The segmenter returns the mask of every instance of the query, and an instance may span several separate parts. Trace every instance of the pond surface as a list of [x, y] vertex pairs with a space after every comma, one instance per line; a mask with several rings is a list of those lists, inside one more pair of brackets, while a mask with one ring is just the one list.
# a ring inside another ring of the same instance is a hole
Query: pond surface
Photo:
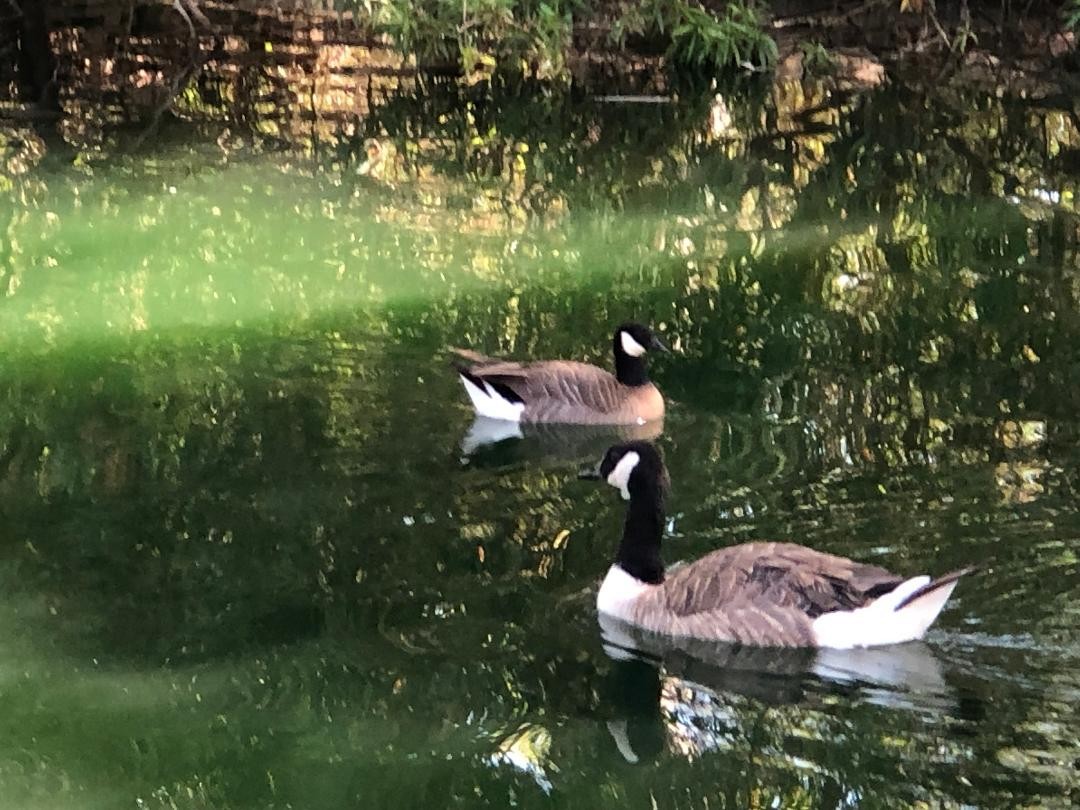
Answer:
[[[891, 90], [829, 104], [800, 97], [801, 119], [774, 98], [759, 116], [731, 105], [605, 105], [573, 98], [546, 125], [500, 109], [498, 138], [474, 116], [431, 109], [429, 130], [384, 124], [398, 157], [386, 172], [358, 175], [354, 164], [178, 144], [144, 155], [39, 171], [15, 180], [0, 213], [0, 645], [0, 808], [749, 807], [1066, 806], [1080, 801], [1080, 566], [1080, 450], [1080, 268], [1070, 166], [1077, 133], [1063, 116], [993, 99], [963, 98], [962, 113], [938, 100]], [[575, 480], [576, 467], [599, 456], [611, 437], [550, 430], [473, 448], [470, 411], [443, 348], [452, 344], [523, 357], [567, 357], [607, 364], [612, 327], [629, 316], [653, 324], [679, 352], [652, 363], [671, 410], [659, 438], [675, 484], [666, 551], [671, 562], [751, 538], [791, 539], [914, 574], [979, 563], [924, 642], [868, 657], [732, 652], [705, 658], [674, 650], [627, 659], [605, 651], [592, 602], [620, 532], [623, 506], [611, 490]], [[726, 115], [756, 123], [725, 134]]]

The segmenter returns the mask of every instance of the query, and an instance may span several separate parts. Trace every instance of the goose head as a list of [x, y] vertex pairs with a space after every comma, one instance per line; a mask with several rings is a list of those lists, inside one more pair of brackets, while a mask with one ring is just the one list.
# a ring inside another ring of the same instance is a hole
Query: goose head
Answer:
[[625, 322], [618, 327], [614, 334], [614, 348], [616, 356], [621, 354], [638, 359], [651, 350], [669, 352], [668, 348], [647, 326], [634, 322]]
[[649, 384], [644, 357], [650, 351], [670, 351], [664, 343], [647, 327], [635, 322], [625, 322], [616, 329], [613, 337], [616, 377], [623, 385], [637, 386]]
[[602, 480], [618, 490], [624, 500], [645, 499], [662, 501], [669, 487], [669, 478], [661, 453], [654, 445], [646, 441], [632, 441], [611, 446], [597, 464], [581, 470], [578, 477], [589, 480]]

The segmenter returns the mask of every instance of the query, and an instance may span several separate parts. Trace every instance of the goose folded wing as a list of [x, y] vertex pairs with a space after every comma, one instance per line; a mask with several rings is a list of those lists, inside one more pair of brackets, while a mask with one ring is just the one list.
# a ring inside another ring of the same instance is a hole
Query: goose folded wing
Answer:
[[795, 544], [775, 543], [751, 543], [713, 552], [695, 563], [676, 570], [664, 584], [668, 610], [680, 616], [750, 606], [761, 611], [764, 607], [790, 608], [810, 617], [837, 610], [850, 610], [861, 606], [896, 587], [902, 580], [884, 569], [812, 550]]
[[525, 403], [556, 402], [572, 407], [603, 413], [611, 413], [621, 404], [621, 387], [614, 376], [603, 370], [587, 364], [568, 361], [547, 361], [524, 364], [505, 361], [473, 368], [471, 372], [481, 379], [509, 387]]

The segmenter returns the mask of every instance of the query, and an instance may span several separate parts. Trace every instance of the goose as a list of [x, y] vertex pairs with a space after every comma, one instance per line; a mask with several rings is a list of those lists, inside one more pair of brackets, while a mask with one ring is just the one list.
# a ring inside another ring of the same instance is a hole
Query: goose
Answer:
[[659, 451], [649, 442], [636, 441], [611, 446], [596, 467], [579, 472], [579, 477], [607, 481], [629, 502], [622, 536], [615, 559], [597, 592], [597, 612], [660, 635], [761, 646], [849, 649], [901, 643], [921, 638], [941, 611], [960, 578], [974, 569], [965, 567], [934, 579], [924, 575], [905, 579], [882, 568], [817, 551], [791, 542], [752, 542], [714, 551], [695, 561], [665, 571], [660, 554], [669, 477]]
[[613, 338], [615, 375], [587, 363], [561, 360], [521, 362], [491, 358], [468, 349], [450, 348], [451, 352], [470, 364], [454, 363], [455, 367], [477, 414], [495, 419], [524, 423], [613, 424], [642, 424], [664, 417], [664, 401], [659, 391], [649, 379], [644, 355], [650, 350], [669, 350], [647, 327], [627, 321], [616, 328]]

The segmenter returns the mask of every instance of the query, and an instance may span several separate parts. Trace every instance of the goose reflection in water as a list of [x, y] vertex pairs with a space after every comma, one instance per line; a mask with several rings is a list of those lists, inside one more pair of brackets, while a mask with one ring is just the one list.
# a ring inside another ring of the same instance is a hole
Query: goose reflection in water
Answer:
[[579, 463], [593, 459], [614, 441], [654, 440], [663, 433], [664, 422], [663, 418], [638, 424], [622, 425], [583, 425], [544, 423], [524, 423], [477, 416], [461, 441], [461, 451], [471, 461], [482, 465], [524, 461], [552, 460]]
[[621, 757], [631, 764], [651, 760], [665, 749], [692, 758], [711, 750], [729, 749], [743, 736], [746, 709], [789, 706], [812, 710], [825, 707], [838, 692], [855, 694], [865, 702], [891, 709], [942, 712], [953, 709], [954, 700], [936, 655], [922, 642], [848, 650], [801, 648], [770, 648], [666, 637], [648, 633], [611, 617], [598, 614], [604, 651], [614, 664], [608, 676], [606, 695], [610, 714], [606, 726]]

